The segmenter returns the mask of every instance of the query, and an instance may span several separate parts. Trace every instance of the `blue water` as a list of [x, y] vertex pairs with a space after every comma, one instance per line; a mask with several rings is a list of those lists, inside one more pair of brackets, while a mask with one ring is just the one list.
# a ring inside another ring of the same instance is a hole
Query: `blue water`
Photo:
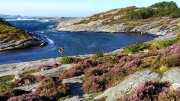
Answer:
[[63, 55], [75, 55], [90, 54], [102, 51], [105, 52], [113, 51], [113, 50], [121, 48], [121, 47], [129, 45], [133, 43], [139, 42], [143, 42], [148, 41], [153, 39], [152, 37], [144, 35], [136, 34], [118, 33], [114, 34], [108, 33], [103, 33], [83, 32], [58, 32], [53, 29], [53, 25], [57, 23], [58, 22], [46, 22], [38, 20], [9, 20], [10, 23], [15, 26], [28, 31], [34, 33], [38, 35], [47, 42], [48, 42], [48, 45], [42, 48], [36, 49], [32, 49], [19, 51], [7, 52], [0, 53], [0, 64], [5, 64], [9, 63], [22, 62], [35, 60], [51, 58], [59, 57], [61, 55], [58, 51], [58, 47], [64, 47], [64, 51]]

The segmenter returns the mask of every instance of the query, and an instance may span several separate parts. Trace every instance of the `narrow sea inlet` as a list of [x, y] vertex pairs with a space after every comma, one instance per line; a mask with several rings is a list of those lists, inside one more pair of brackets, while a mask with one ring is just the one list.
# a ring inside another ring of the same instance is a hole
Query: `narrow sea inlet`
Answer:
[[51, 58], [55, 58], [60, 56], [60, 54], [58, 51], [58, 47], [64, 47], [64, 51], [63, 55], [71, 56], [72, 55], [95, 54], [94, 53], [102, 51], [105, 52], [109, 52], [131, 44], [133, 43], [140, 42], [144, 42], [149, 41], [153, 39], [153, 37], [145, 35], [129, 33], [113, 33], [115, 34], [109, 33], [103, 33], [83, 32], [58, 32], [53, 29], [53, 25], [57, 23], [57, 22], [46, 21], [42, 20], [32, 20], [34, 19], [28, 20], [17, 20], [13, 19], [15, 20], [8, 20], [11, 24], [17, 27], [28, 31], [38, 35], [47, 42], [48, 42], [48, 45], [42, 48], [36, 49], [32, 49], [19, 51], [7, 52], [0, 53], [0, 65], [3, 64], [14, 63], [19, 62], [23, 62], [35, 60]]

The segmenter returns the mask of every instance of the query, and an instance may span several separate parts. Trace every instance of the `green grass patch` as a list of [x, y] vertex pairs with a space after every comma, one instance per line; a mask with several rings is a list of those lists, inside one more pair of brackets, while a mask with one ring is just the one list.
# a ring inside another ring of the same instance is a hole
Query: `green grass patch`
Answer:
[[0, 85], [0, 90], [2, 89], [6, 89], [14, 87], [13, 86], [11, 82], [8, 82]]
[[26, 71], [21, 74], [25, 75], [30, 75], [37, 72], [40, 72], [42, 70], [29, 70], [31, 71]]
[[176, 38], [168, 40], [163, 41], [159, 41], [153, 42], [150, 46], [152, 47], [150, 48], [162, 49], [168, 46], [170, 46], [176, 43], [180, 42], [180, 37], [176, 37]]
[[150, 45], [149, 43], [135, 43], [137, 44], [133, 44], [129, 46], [123, 47], [125, 53], [128, 54], [134, 54], [139, 52], [140, 51], [145, 50], [143, 49], [147, 49], [151, 46]]
[[0, 77], [0, 82], [12, 80], [15, 78], [15, 75], [8, 75]]
[[0, 18], [0, 40], [2, 40], [6, 39], [8, 41], [16, 40], [14, 41], [21, 40], [25, 40], [31, 38], [31, 36], [28, 32], [15, 27], [11, 25], [6, 21], [4, 19]]
[[62, 101], [71, 97], [69, 94], [68, 96], [62, 97], [58, 99], [58, 101]]
[[71, 57], [65, 56], [64, 55], [61, 59], [62, 64], [71, 64], [73, 62], [73, 58]]

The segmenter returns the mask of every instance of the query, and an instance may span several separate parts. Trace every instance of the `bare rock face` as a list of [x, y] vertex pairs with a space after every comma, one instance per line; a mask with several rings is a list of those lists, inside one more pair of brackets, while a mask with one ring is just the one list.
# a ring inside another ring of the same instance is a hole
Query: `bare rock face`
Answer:
[[146, 70], [142, 72], [139, 71], [134, 73], [133, 75], [132, 73], [132, 76], [126, 79], [120, 83], [116, 86], [108, 89], [104, 91], [104, 93], [100, 95], [95, 97], [95, 99], [100, 99], [104, 97], [108, 97], [106, 99], [106, 101], [116, 101], [116, 99], [121, 97], [124, 96], [124, 95], [129, 93], [136, 87], [140, 84], [146, 81], [147, 80], [160, 80], [160, 75], [158, 73], [152, 72], [152, 71], [148, 69], [149, 70]]

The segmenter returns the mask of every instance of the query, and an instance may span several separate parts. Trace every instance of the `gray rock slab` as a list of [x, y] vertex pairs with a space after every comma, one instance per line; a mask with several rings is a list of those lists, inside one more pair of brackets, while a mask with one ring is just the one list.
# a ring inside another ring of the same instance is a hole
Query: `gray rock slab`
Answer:
[[81, 96], [73, 96], [73, 97], [63, 100], [64, 101], [85, 101], [84, 98], [79, 97]]
[[40, 83], [35, 83], [35, 84], [23, 86], [17, 87], [13, 89], [19, 89], [27, 91], [35, 91], [38, 86], [42, 84]]
[[160, 80], [160, 75], [157, 73], [155, 73], [148, 69], [149, 70], [147, 70], [140, 72], [141, 71], [136, 72], [133, 74], [128, 78], [123, 81], [116, 86], [114, 87], [112, 87], [104, 91], [104, 93], [95, 97], [95, 99], [99, 99], [103, 97], [104, 97], [108, 96], [107, 97], [106, 101], [116, 101], [116, 99], [121, 97], [128, 93], [133, 89], [139, 85], [140, 84], [147, 80]]
[[179, 83], [180, 85], [180, 79], [179, 75], [180, 73], [180, 69], [178, 68], [174, 68], [170, 70], [169, 70], [164, 73], [162, 78], [161, 81], [168, 81], [172, 83]]
[[60, 67], [51, 69], [39, 72], [33, 74], [31, 75], [35, 75], [48, 76], [55, 76], [60, 73], [71, 68], [72, 66], [72, 64], [65, 64], [67, 65], [63, 65]]

